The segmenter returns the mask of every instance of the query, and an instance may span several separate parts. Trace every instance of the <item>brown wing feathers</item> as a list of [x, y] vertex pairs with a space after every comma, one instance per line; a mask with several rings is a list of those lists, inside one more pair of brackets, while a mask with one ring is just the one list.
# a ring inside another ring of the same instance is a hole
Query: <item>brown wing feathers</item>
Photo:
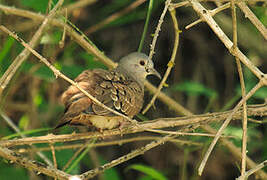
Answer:
[[[78, 84], [80, 86], [87, 91], [102, 103], [111, 108], [119, 111], [130, 117], [132, 117], [137, 114], [140, 110], [142, 106], [143, 102], [143, 90], [138, 84], [119, 72], [113, 71], [107, 71], [100, 69], [96, 69], [92, 71], [88, 70], [81, 73], [75, 80]], [[111, 112], [97, 105], [90, 99], [81, 92], [76, 87], [70, 86], [63, 94], [61, 99], [66, 108], [65, 113], [57, 127], [60, 127], [68, 123], [73, 124], [85, 124], [89, 125], [90, 119], [93, 115], [102, 116], [115, 116]]]

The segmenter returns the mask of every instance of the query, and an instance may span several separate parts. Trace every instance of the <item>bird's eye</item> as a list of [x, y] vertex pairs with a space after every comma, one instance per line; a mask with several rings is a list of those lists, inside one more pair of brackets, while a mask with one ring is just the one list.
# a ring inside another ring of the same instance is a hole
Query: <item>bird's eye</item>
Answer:
[[140, 62], [139, 62], [141, 66], [144, 66], [145, 65], [145, 61], [144, 60], [140, 60]]

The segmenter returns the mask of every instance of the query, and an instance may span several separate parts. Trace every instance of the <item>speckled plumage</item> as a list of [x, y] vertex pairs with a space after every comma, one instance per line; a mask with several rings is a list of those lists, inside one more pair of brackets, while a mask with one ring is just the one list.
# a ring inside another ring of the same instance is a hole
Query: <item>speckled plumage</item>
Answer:
[[[110, 71], [102, 70], [104, 69], [84, 70], [75, 80], [76, 83], [105, 105], [126, 115], [132, 118], [134, 116], [140, 111], [143, 105], [144, 89], [144, 81], [147, 75], [152, 74], [159, 76], [159, 74], [154, 70], [153, 63], [145, 54], [139, 53], [132, 53], [121, 59], [118, 67]], [[99, 106], [74, 86], [72, 85], [62, 94], [61, 99], [65, 107], [65, 112], [57, 127], [60, 127], [66, 124], [75, 125], [95, 126], [98, 129], [111, 129], [119, 126], [124, 120], [123, 118]]]

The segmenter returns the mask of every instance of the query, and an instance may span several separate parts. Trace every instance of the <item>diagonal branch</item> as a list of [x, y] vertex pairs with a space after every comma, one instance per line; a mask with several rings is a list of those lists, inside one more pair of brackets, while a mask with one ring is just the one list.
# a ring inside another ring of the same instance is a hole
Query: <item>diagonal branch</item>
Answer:
[[[6, 87], [17, 70], [20, 66], [26, 59], [30, 54], [30, 52], [29, 50], [25, 48], [15, 59], [8, 69], [1, 78], [0, 81], [0, 97], [2, 93], [2, 92]], [[39, 28], [33, 36], [30, 42], [29, 43], [30, 46], [34, 48], [37, 44], [37, 43], [41, 36], [43, 31], [47, 24], [49, 20], [53, 18], [53, 17], [56, 13], [57, 9], [63, 4], [64, 0], [59, 0], [58, 2], [46, 17], [44, 15], [43, 22]]]
[[29, 159], [20, 155], [20, 154], [14, 152], [14, 151], [7, 149], [9, 148], [4, 148], [0, 147], [0, 156], [6, 159], [16, 163], [28, 169], [31, 169], [37, 172], [38, 173], [42, 173], [59, 179], [63, 179], [68, 180], [71, 176], [71, 175], [59, 170], [54, 168], [54, 167], [46, 165], [42, 163], [32, 160]]
[[266, 41], [267, 39], [267, 30], [266, 28], [261, 22], [249, 8], [246, 4], [245, 2], [238, 2], [237, 4], [241, 10], [242, 10], [245, 15], [245, 17], [246, 17], [252, 22], [262, 35]]
[[222, 30], [212, 17], [207, 9], [206, 9], [196, 0], [189, 0], [193, 8], [198, 14], [210, 27], [218, 37], [225, 46], [230, 52], [233, 56], [237, 56], [242, 63], [246, 65], [251, 72], [255, 74], [258, 79], [261, 79], [263, 76], [264, 78], [264, 73], [259, 70], [241, 51], [237, 48], [234, 52], [232, 51], [233, 43]]
[[199, 167], [198, 171], [199, 175], [201, 175], [204, 169], [206, 163], [210, 155], [216, 144], [223, 132], [223, 131], [228, 125], [232, 119], [235, 112], [251, 97], [257, 90], [263, 86], [263, 81], [260, 81], [243, 99], [236, 105], [231, 114], [229, 114], [229, 115], [220, 128], [216, 134], [216, 135], [209, 147], [205, 154], [205, 155]]

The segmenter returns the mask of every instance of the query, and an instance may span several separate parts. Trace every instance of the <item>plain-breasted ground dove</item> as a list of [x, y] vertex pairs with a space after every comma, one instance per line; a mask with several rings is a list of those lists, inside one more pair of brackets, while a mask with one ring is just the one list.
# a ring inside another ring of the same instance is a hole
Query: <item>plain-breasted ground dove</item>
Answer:
[[[141, 109], [143, 105], [144, 89], [144, 83], [147, 75], [157, 75], [160, 79], [160, 74], [155, 70], [153, 63], [146, 54], [134, 52], [124, 57], [120, 60], [119, 65], [115, 69], [108, 71], [102, 69], [86, 70], [81, 73], [75, 80], [78, 84], [81, 87], [106, 106], [115, 110], [131, 118], [137, 114]], [[100, 130], [105, 129], [110, 129], [118, 127], [125, 121], [123, 117], [113, 114], [108, 110], [99, 106], [73, 85], [71, 85], [62, 95], [61, 99], [65, 107], [65, 112], [57, 127], [57, 128], [67, 124], [72, 125], [78, 125], [93, 126]]]

